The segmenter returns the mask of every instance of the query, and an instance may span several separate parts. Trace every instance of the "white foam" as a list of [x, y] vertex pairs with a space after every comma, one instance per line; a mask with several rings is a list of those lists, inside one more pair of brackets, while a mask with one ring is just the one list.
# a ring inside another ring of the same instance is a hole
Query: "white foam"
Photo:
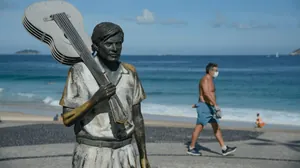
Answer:
[[[255, 122], [256, 118], [256, 114], [259, 113], [262, 118], [266, 123], [279, 124], [296, 125], [300, 125], [300, 112], [296, 113], [296, 112], [281, 111], [277, 111], [265, 109], [258, 109], [236, 108], [229, 108], [223, 107], [225, 108], [221, 108], [223, 114], [223, 118], [221, 119], [227, 120], [238, 121], [251, 122]], [[160, 115], [171, 116], [188, 117], [192, 117], [196, 118], [197, 116], [196, 109], [192, 108], [191, 109], [191, 105], [168, 105], [148, 103], [143, 103], [142, 106], [142, 112], [148, 114]]]
[[49, 104], [49, 105], [54, 106], [61, 106], [59, 104], [59, 100], [54, 100], [50, 103]]
[[23, 96], [24, 97], [31, 98], [36, 95], [33, 95], [35, 94], [30, 93], [17, 93], [18, 96]]
[[55, 100], [51, 97], [48, 96], [42, 101], [46, 104], [52, 106], [61, 106], [59, 104], [59, 100]]
[[3, 92], [4, 88], [0, 88], [0, 93]]
[[49, 104], [52, 100], [52, 98], [51, 97], [47, 97], [42, 101], [46, 104]]
[[[43, 68], [47, 68], [62, 69], [66, 69], [70, 68], [68, 66], [64, 66], [60, 64], [51, 62], [35, 63], [37, 62], [26, 62], [26, 66], [30, 67]], [[24, 66], [24, 62], [16, 62], [12, 64], [15, 66]], [[1, 66], [1, 62], [0, 64]]]
[[168, 61], [164, 60], [155, 61], [151, 61], [147, 60], [148, 61], [132, 61], [129, 63], [136, 64], [172, 64], [187, 63], [191, 63], [191, 61], [180, 61], [176, 60], [172, 61], [173, 60]]
[[[220, 66], [219, 71], [224, 72], [282, 72], [291, 71], [300, 70], [300, 67], [266, 67], [248, 68], [221, 68]], [[205, 72], [205, 68], [199, 68], [181, 67], [141, 67], [137, 66], [137, 69], [139, 69], [139, 71], [163, 71], [180, 72]]]
[[[296, 113], [296, 112], [281, 111], [277, 111], [265, 109], [261, 109], [239, 108], [235, 108], [221, 107], [222, 112], [223, 116], [222, 120], [240, 121], [247, 122], [255, 122], [256, 118], [256, 114], [259, 113], [262, 118], [266, 123], [275, 124], [300, 125], [300, 112]], [[146, 114], [161, 115], [168, 116], [187, 117], [191, 117], [196, 119], [197, 116], [196, 109], [192, 108], [191, 105], [168, 105], [164, 104], [146, 103], [142, 103], [142, 112]], [[42, 101], [46, 104], [52, 106], [59, 107], [59, 100], [56, 100], [48, 96]]]

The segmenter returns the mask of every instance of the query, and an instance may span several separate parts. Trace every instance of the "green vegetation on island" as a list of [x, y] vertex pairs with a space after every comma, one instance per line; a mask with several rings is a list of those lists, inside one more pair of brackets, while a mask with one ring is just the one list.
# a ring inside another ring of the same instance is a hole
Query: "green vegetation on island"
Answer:
[[39, 54], [40, 52], [36, 50], [26, 49], [25, 50], [21, 50], [16, 52], [15, 54]]

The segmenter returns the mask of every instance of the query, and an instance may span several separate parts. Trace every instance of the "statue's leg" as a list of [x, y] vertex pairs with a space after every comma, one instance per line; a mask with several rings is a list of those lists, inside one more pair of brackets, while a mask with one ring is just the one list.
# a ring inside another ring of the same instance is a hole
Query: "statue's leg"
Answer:
[[121, 148], [113, 150], [112, 158], [114, 159], [113, 162], [113, 168], [137, 168], [137, 165], [136, 152], [132, 144], [130, 144]]
[[95, 147], [82, 144], [78, 144], [80, 145], [76, 145], [73, 153], [72, 168], [121, 168], [125, 167], [136, 168], [136, 153], [133, 147], [134, 146], [130, 144], [118, 149], [104, 148]]

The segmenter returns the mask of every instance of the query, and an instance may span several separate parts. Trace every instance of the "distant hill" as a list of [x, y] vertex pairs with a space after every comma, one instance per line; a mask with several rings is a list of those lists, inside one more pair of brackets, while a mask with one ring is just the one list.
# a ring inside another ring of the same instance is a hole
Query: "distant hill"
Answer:
[[300, 56], [300, 48], [290, 53], [289, 55], [294, 56]]
[[16, 52], [15, 54], [39, 54], [40, 52], [36, 50], [26, 49], [25, 50], [21, 50]]

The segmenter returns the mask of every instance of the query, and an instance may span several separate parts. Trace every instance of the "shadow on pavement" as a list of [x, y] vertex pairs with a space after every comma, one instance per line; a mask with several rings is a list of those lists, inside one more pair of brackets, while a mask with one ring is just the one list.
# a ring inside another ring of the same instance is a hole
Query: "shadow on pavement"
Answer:
[[272, 140], [261, 138], [255, 137], [257, 138], [253, 138], [253, 140], [261, 141], [259, 142], [252, 142], [247, 144], [251, 145], [264, 146], [276, 145], [280, 145], [285, 146], [297, 152], [300, 152], [300, 143], [299, 145], [300, 141], [299, 140], [295, 141], [290, 141], [286, 143], [280, 142], [279, 142]]
[[[198, 151], [199, 149], [201, 153], [201, 150], [204, 151], [218, 155], [221, 155], [221, 153], [219, 153], [208, 148], [203, 146], [198, 143], [196, 143], [195, 147]], [[191, 143], [191, 141], [189, 141], [185, 143], [186, 147], [187, 149]]]

